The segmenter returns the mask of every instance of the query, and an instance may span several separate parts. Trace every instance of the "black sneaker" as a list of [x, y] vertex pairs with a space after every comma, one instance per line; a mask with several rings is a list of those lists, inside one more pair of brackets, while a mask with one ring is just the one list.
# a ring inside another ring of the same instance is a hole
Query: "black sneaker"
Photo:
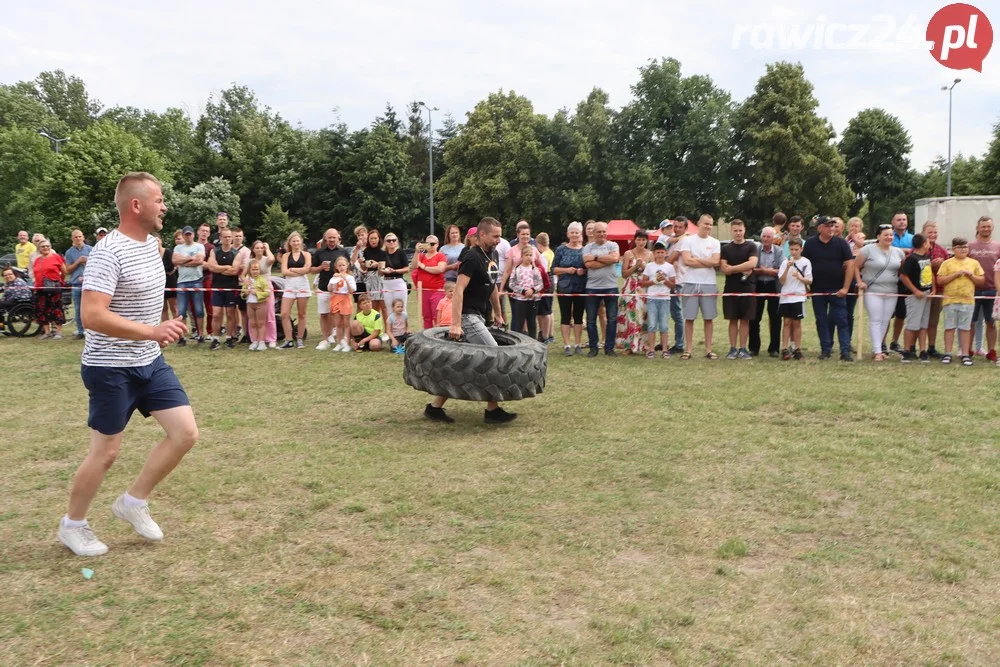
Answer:
[[291, 349], [295, 348], [295, 344], [293, 341], [289, 340], [290, 341], [287, 341], [278, 348], [280, 349]]
[[611, 349], [612, 350], [606, 350], [605, 352], [606, 356], [614, 357], [618, 355], [617, 354], [615, 350]]
[[588, 353], [587, 357], [594, 358], [592, 357], [597, 357], [599, 353], [597, 349], [591, 349]]
[[488, 424], [501, 424], [508, 423], [516, 419], [517, 415], [506, 411], [502, 407], [498, 407], [493, 410], [484, 410], [484, 421]]
[[684, 348], [681, 346], [675, 345], [668, 350], [671, 354], [681, 354], [684, 352]]
[[804, 358], [802, 353], [800, 349], [795, 349], [793, 353], [792, 354], [792, 359], [797, 360], [801, 360]]
[[430, 420], [445, 423], [454, 423], [455, 419], [447, 415], [443, 408], [434, 407], [430, 404], [427, 404], [424, 411], [424, 416]]
[[774, 350], [770, 350], [767, 355], [771, 358], [778, 358], [780, 355], [778, 351]]
[[246, 333], [240, 338], [239, 343], [242, 344], [248, 344], [251, 342], [249, 337]]
[[823, 351], [825, 352], [821, 352], [818, 358], [820, 360], [829, 360], [832, 356], [831, 352], [827, 351]]
[[919, 361], [922, 363], [929, 363], [930, 361], [930, 357], [928, 351], [922, 351], [919, 355]]
[[216, 350], [220, 348], [221, 344], [219, 340], [214, 338], [210, 346], [210, 350]]
[[182, 337], [178, 339], [177, 343], [176, 343], [178, 347], [183, 347], [187, 345], [187, 342], [185, 338]]
[[81, 333], [78, 333], [74, 336], [75, 340], [82, 340], [85, 338], [85, 334]]
[[898, 353], [902, 354], [902, 349], [899, 343], [897, 342], [891, 342], [889, 346], [889, 350], [892, 352]]
[[792, 351], [788, 349], [784, 349], [782, 352], [782, 359], [787, 361], [792, 359]]
[[235, 347], [237, 343], [237, 339], [233, 337], [229, 337], [231, 338], [227, 338], [226, 343], [225, 343], [227, 348], [231, 349], [235, 348]]
[[932, 346], [928, 348], [926, 353], [930, 358], [935, 359], [940, 359], [942, 355], [937, 351], [935, 347]]
[[205, 340], [204, 336], [198, 336], [196, 340], [199, 345], [204, 343], [206, 341]]
[[911, 363], [914, 357], [913, 353], [905, 350], [902, 354], [900, 361], [905, 364]]
[[852, 362], [854, 361], [854, 357], [849, 353], [842, 353], [838, 359], [842, 362]]

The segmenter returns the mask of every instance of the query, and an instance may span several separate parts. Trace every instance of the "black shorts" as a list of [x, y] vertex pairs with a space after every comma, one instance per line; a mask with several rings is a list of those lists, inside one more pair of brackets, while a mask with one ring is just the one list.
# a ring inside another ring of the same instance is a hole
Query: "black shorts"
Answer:
[[246, 313], [247, 311], [247, 302], [246, 298], [241, 295], [243, 294], [238, 293], [237, 303], [237, 307], [241, 312]]
[[779, 303], [778, 310], [779, 317], [783, 318], [799, 320], [804, 319], [804, 305], [801, 301], [796, 303]]
[[172, 369], [161, 355], [148, 365], [136, 367], [108, 367], [83, 365], [80, 370], [83, 381], [89, 393], [89, 407], [88, 426], [105, 435], [114, 435], [122, 432], [136, 409], [145, 417], [156, 411], [169, 409], [190, 404], [187, 396]]
[[537, 315], [540, 316], [551, 315], [553, 312], [553, 296], [542, 296], [538, 302], [537, 311]]
[[[362, 335], [356, 335], [352, 336], [355, 343], [360, 343], [367, 335], [367, 333]], [[363, 344], [359, 345], [358, 349], [367, 351], [370, 350], [369, 343], [368, 341]]]
[[750, 296], [722, 296], [722, 302], [724, 319], [729, 320], [751, 320], [755, 319], [757, 298]]
[[211, 293], [213, 299], [211, 299], [213, 307], [220, 308], [227, 308], [236, 307], [238, 302], [239, 292], [227, 290], [220, 291], [216, 290]]
[[899, 297], [897, 300], [893, 317], [903, 319], [905, 320], [906, 316], [906, 299], [903, 297]]

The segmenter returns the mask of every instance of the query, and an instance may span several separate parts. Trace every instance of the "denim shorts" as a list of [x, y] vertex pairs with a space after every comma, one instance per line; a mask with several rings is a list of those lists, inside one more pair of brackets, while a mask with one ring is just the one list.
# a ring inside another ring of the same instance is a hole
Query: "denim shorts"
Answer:
[[943, 306], [944, 330], [955, 329], [962, 331], [969, 331], [971, 327], [974, 305], [968, 304], [953, 303]]
[[669, 333], [671, 321], [670, 313], [671, 309], [671, 300], [668, 298], [649, 298], [646, 303], [647, 319], [647, 330], [651, 333]]
[[[179, 282], [177, 296], [178, 311], [182, 316], [186, 316], [189, 311], [189, 307], [193, 312], [194, 316], [199, 318], [204, 316], [204, 292], [200, 291], [202, 288], [202, 280]], [[182, 291], [186, 288], [196, 289], [198, 291]]]
[[122, 432], [136, 409], [146, 418], [153, 412], [191, 404], [173, 370], [161, 355], [147, 366], [127, 367], [81, 366], [81, 376], [89, 394], [89, 407], [88, 426], [105, 435], [114, 435]]
[[480, 315], [462, 314], [461, 319], [461, 324], [465, 340], [467, 343], [497, 347], [498, 344], [491, 334], [485, 323], [485, 321]]

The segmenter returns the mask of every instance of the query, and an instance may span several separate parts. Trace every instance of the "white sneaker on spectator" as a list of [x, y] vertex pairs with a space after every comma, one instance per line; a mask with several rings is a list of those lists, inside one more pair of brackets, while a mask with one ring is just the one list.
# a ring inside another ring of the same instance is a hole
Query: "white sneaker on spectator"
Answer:
[[338, 342], [332, 349], [333, 352], [340, 352], [342, 349], [342, 343]]
[[330, 348], [330, 342], [326, 339], [322, 339], [316, 347], [316, 350], [326, 350]]
[[77, 556], [98, 556], [107, 553], [108, 546], [99, 540], [89, 525], [73, 528], [65, 527], [61, 519], [58, 531], [58, 539]]
[[345, 340], [345, 341], [342, 342], [342, 347], [341, 351], [344, 352], [352, 352], [352, 347], [349, 342]]
[[141, 537], [153, 541], [160, 541], [163, 537], [162, 529], [151, 519], [147, 503], [138, 507], [130, 508], [125, 506], [124, 496], [119, 496], [114, 502], [111, 509], [114, 516], [131, 524], [135, 530]]
[[276, 349], [277, 347], [277, 346], [276, 342], [272, 342], [268, 344], [268, 348], [271, 349]]
[[335, 331], [329, 335], [326, 339], [329, 343], [334, 345], [338, 343], [337, 339], [336, 338], [336, 333]]

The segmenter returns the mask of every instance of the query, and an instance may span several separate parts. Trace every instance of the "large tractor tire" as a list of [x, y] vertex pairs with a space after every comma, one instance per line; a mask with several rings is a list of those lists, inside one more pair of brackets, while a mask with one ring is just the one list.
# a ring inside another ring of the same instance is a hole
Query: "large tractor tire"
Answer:
[[497, 347], [474, 344], [450, 339], [448, 326], [423, 330], [406, 342], [404, 364], [404, 381], [413, 388], [438, 396], [471, 401], [509, 401], [532, 397], [544, 390], [547, 365], [547, 347], [525, 335], [496, 329], [489, 330], [497, 342]]

